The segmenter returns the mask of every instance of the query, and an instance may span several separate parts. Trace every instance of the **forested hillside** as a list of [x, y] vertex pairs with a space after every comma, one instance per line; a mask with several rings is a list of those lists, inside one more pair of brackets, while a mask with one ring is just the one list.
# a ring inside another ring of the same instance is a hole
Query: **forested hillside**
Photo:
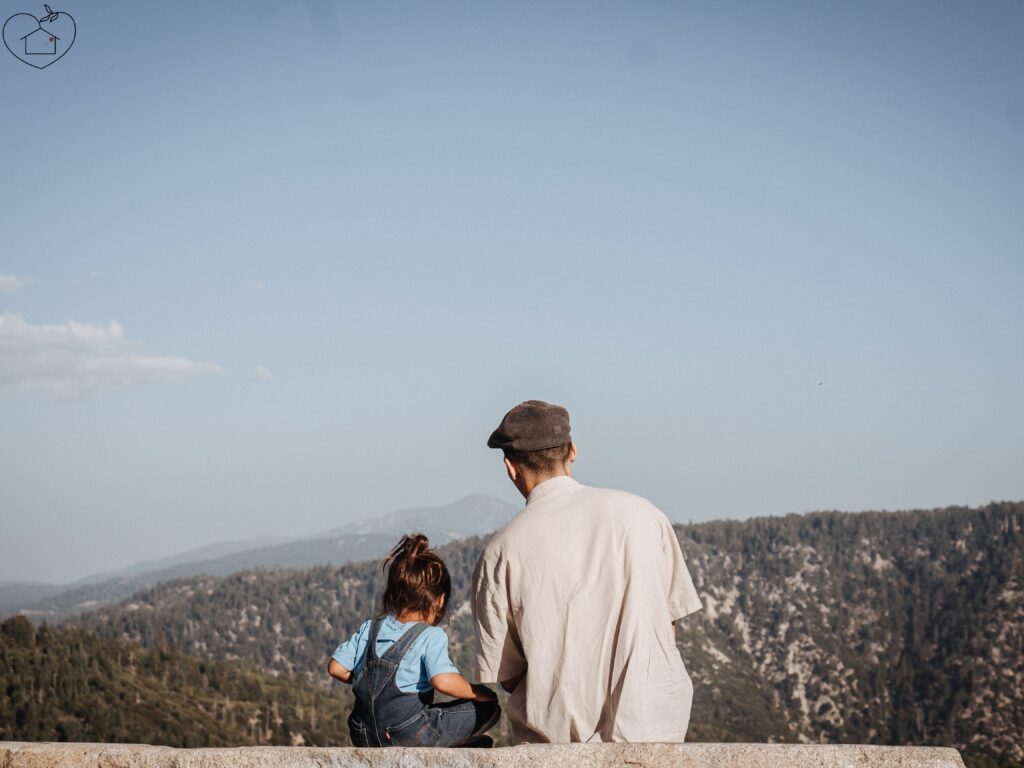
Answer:
[[684, 654], [706, 698], [695, 710], [705, 723], [731, 722], [740, 689], [728, 683], [737, 670], [756, 670], [795, 737], [800, 740], [954, 745], [975, 758], [987, 757], [1011, 766], [1024, 762], [1020, 738], [1024, 723], [1024, 504], [994, 504], [979, 510], [955, 509], [911, 513], [821, 514], [691, 526], [681, 531], [689, 563], [705, 602], [705, 611], [681, 638]]
[[[1019, 738], [1024, 722], [1024, 503], [1001, 503], [978, 509], [955, 508], [901, 513], [822, 513], [681, 526], [676, 529], [706, 609], [681, 622], [677, 640], [696, 684], [692, 735], [703, 739], [786, 740], [955, 745], [975, 763], [1020, 764], [1024, 758]], [[192, 654], [249, 661], [269, 671], [303, 675], [326, 684], [322, 668], [334, 646], [375, 610], [383, 579], [378, 563], [367, 563], [294, 571], [255, 571], [222, 578], [193, 579], [161, 585], [119, 606], [82, 617], [81, 624], [108, 636], [132, 638], [150, 647], [169, 642]], [[473, 640], [467, 601], [470, 574], [483, 542], [473, 538], [442, 549], [452, 570], [455, 590], [450, 630], [457, 662], [468, 671]]]
[[15, 617], [0, 624], [0, 740], [133, 742], [185, 747], [244, 745], [336, 745], [349, 743], [345, 718], [351, 705], [348, 691], [327, 692], [304, 681], [285, 677], [273, 678], [237, 663], [196, 658], [168, 649], [143, 649], [133, 642], [104, 638], [80, 629], [35, 628], [25, 617]]

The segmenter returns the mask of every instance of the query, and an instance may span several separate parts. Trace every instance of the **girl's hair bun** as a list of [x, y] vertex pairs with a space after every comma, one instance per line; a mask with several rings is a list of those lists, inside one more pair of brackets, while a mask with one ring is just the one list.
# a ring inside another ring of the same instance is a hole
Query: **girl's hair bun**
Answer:
[[420, 557], [430, 550], [430, 543], [428, 539], [424, 534], [418, 533], [403, 536], [403, 538], [397, 548], [402, 550], [405, 557], [412, 559]]

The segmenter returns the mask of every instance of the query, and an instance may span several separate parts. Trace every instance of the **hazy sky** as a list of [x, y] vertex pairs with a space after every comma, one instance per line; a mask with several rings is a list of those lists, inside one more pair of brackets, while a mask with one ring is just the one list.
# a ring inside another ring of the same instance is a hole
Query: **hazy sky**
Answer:
[[[829, 509], [930, 507], [1024, 496], [1024, 3], [335, 3], [294, 3], [57, 3], [77, 19], [77, 41], [64, 59], [39, 72], [0, 50], [0, 579], [66, 580], [219, 540], [316, 532], [350, 519], [482, 492], [517, 499], [485, 437], [510, 406], [537, 397], [568, 406], [579, 448], [578, 479], [640, 492], [680, 521]], [[43, 11], [27, 0], [2, 0], [2, 14]]]

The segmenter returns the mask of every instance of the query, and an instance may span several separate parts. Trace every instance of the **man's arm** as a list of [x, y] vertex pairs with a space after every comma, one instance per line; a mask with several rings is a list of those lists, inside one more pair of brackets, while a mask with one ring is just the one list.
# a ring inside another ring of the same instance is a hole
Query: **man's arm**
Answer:
[[683, 556], [680, 544], [672, 525], [664, 514], [657, 510], [661, 530], [660, 534], [662, 550], [664, 554], [663, 566], [665, 570], [666, 582], [666, 594], [674, 628], [680, 619], [702, 608], [702, 604], [695, 589]]
[[507, 594], [508, 589], [506, 564], [488, 547], [481, 556], [474, 573], [473, 582], [473, 612], [478, 644], [476, 666], [478, 679], [489, 683], [498, 682], [506, 690], [513, 690], [526, 673], [526, 662], [516, 637], [516, 632]]

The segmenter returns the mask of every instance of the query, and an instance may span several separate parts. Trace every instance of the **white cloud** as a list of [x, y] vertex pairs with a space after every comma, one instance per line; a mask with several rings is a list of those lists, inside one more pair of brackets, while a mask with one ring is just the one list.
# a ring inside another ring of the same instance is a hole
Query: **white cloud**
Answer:
[[267, 380], [273, 378], [272, 372], [266, 367], [262, 365], [257, 365], [254, 372], [256, 377], [260, 379]]
[[32, 284], [32, 278], [24, 278], [11, 274], [0, 274], [0, 293], [12, 294], [21, 288], [26, 287]]
[[59, 399], [73, 398], [111, 388], [144, 384], [203, 372], [223, 372], [217, 365], [175, 356], [156, 356], [148, 354], [142, 346], [125, 338], [123, 329], [116, 321], [100, 324], [71, 322], [55, 325], [34, 325], [18, 314], [4, 313], [0, 315], [0, 390], [8, 389], [40, 392]]

